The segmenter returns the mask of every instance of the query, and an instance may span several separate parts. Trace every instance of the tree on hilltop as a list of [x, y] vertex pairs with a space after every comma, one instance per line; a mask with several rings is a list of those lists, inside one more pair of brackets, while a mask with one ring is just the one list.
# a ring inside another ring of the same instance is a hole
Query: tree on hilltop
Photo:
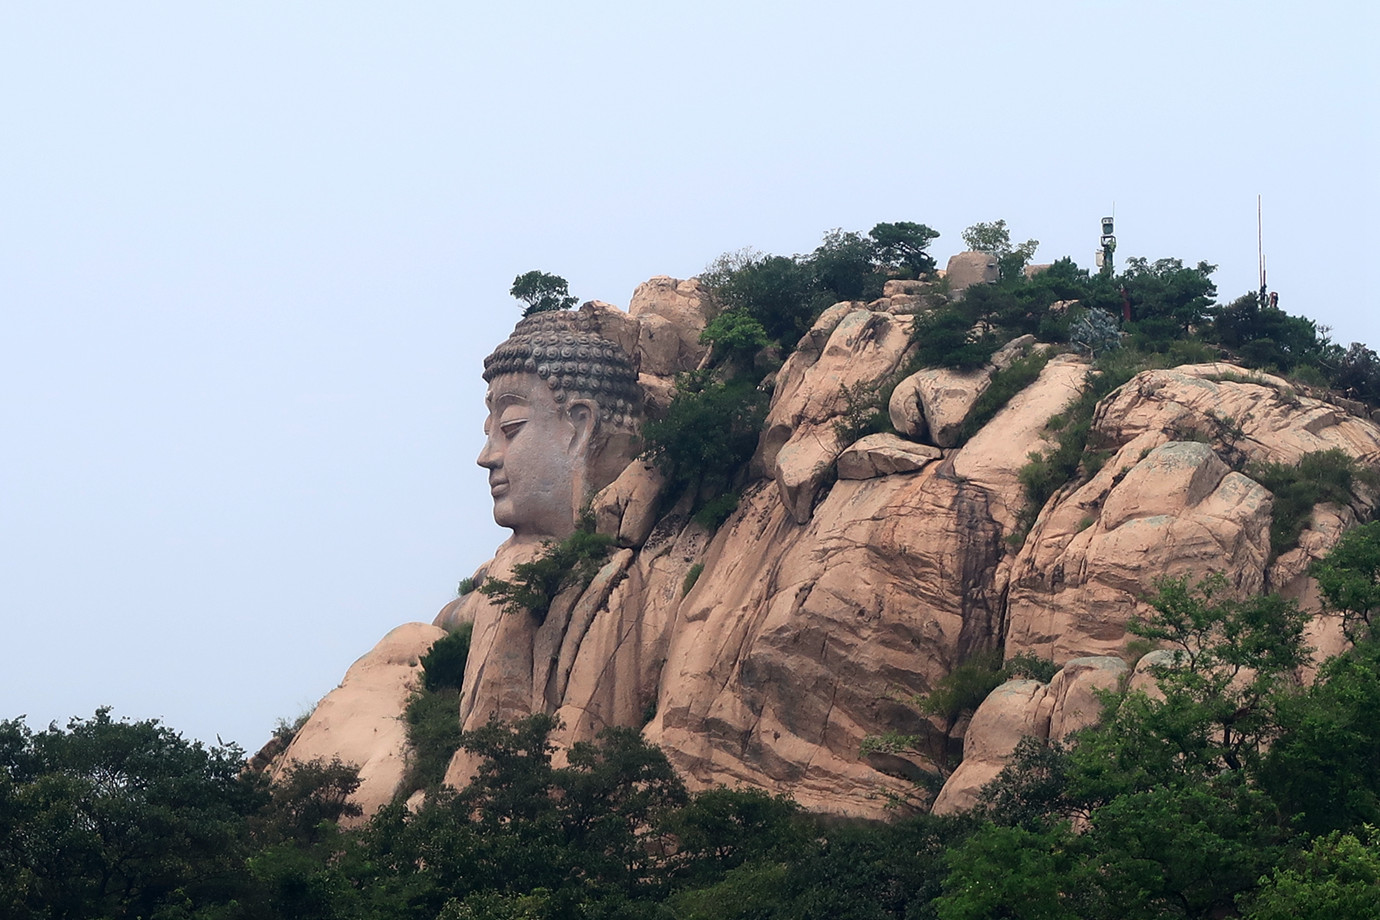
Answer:
[[527, 307], [523, 311], [522, 316], [527, 317], [537, 313], [569, 309], [575, 305], [577, 298], [569, 294], [567, 281], [562, 277], [536, 270], [517, 275], [510, 290], [510, 294], [515, 298], [526, 303]]
[[868, 234], [875, 246], [877, 257], [883, 265], [898, 273], [917, 278], [935, 270], [935, 259], [926, 251], [931, 241], [939, 237], [939, 232], [919, 223], [905, 221], [877, 223]]
[[1001, 280], [1007, 280], [1020, 277], [1024, 268], [1030, 261], [1039, 245], [1039, 240], [1029, 240], [1013, 246], [1005, 220], [998, 220], [992, 223], [980, 222], [965, 229], [960, 235], [970, 250], [992, 254], [997, 257]]

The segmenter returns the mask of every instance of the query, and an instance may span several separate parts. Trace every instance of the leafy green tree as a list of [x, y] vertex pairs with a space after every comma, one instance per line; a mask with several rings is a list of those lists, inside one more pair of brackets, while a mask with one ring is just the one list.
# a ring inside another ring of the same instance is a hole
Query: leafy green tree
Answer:
[[1257, 294], [1247, 294], [1213, 311], [1213, 333], [1218, 342], [1236, 351], [1243, 363], [1253, 367], [1267, 367], [1287, 372], [1302, 364], [1316, 364], [1326, 352], [1326, 336], [1320, 336], [1316, 324], [1307, 318], [1291, 316], [1277, 307], [1261, 303]]
[[719, 379], [706, 371], [684, 373], [678, 377], [676, 392], [664, 418], [647, 422], [642, 432], [646, 448], [645, 455], [666, 475], [671, 491], [724, 491], [730, 487], [734, 478], [752, 456], [766, 412], [767, 396], [749, 380], [741, 378]]
[[463, 623], [436, 641], [420, 659], [423, 672], [423, 687], [427, 690], [434, 691], [449, 687], [459, 689], [462, 685], [469, 652], [473, 627], [473, 623]]
[[943, 893], [936, 903], [939, 920], [988, 920], [993, 917], [1014, 920], [1079, 920], [1089, 915], [1079, 913], [1080, 894], [1083, 890], [1079, 859], [1083, 846], [1066, 824], [1035, 830], [988, 825], [958, 846], [947, 856], [951, 870], [943, 884]]
[[1312, 566], [1311, 573], [1316, 580], [1329, 608], [1342, 616], [1344, 632], [1353, 643], [1373, 637], [1373, 618], [1380, 615], [1380, 520], [1362, 525], [1346, 532], [1330, 552]]
[[887, 920], [933, 916], [931, 909], [946, 874], [944, 853], [970, 831], [964, 820], [919, 815], [885, 824], [818, 823], [815, 848], [790, 862], [786, 879], [782, 909], [778, 916], [795, 920]]
[[[1274, 596], [1230, 597], [1223, 579], [1216, 577], [1197, 583], [1166, 579], [1151, 602], [1154, 612], [1131, 630], [1173, 653], [1149, 668], [1160, 689], [1155, 697], [1140, 692], [1103, 695], [1108, 708], [1102, 722], [1075, 735], [1067, 749], [1026, 742], [996, 783], [984, 790], [982, 815], [989, 821], [954, 857], [954, 872], [941, 903], [940, 916], [1064, 916], [1084, 918], [1220, 917], [1284, 855], [1292, 831], [1279, 803], [1284, 797], [1261, 782], [1273, 751], [1296, 731], [1300, 720], [1291, 709], [1301, 697], [1295, 674], [1310, 656], [1302, 632], [1306, 617], [1290, 602]], [[1018, 868], [1013, 878], [983, 885], [986, 870], [999, 862]], [[1349, 746], [1355, 763], [1364, 758], [1364, 744]], [[1071, 820], [1082, 822], [1082, 834], [1068, 836]]]
[[592, 514], [582, 517], [574, 533], [561, 541], [543, 541], [543, 552], [532, 561], [514, 564], [512, 578], [508, 580], [489, 577], [477, 588], [479, 592], [500, 602], [503, 612], [510, 615], [529, 614], [540, 623], [544, 621], [554, 600], [563, 591], [576, 587], [586, 588], [606, 562], [614, 541], [607, 535], [595, 532]]
[[243, 774], [243, 753], [233, 745], [210, 747], [187, 741], [155, 720], [132, 722], [117, 720], [103, 707], [91, 719], [71, 719], [66, 727], [32, 733], [18, 720], [0, 722], [0, 861], [0, 915], [17, 918], [200, 916], [243, 895], [249, 818], [267, 802], [267, 795], [258, 777]]
[[992, 223], [980, 222], [969, 227], [962, 232], [962, 238], [971, 251], [990, 253], [997, 257], [1001, 281], [1014, 281], [1021, 277], [1025, 265], [1029, 263], [1039, 245], [1038, 240], [1028, 240], [1017, 245], [1012, 244], [1009, 230], [1004, 219]]
[[795, 259], [782, 256], [764, 256], [750, 251], [724, 255], [701, 276], [701, 282], [710, 295], [727, 310], [742, 310], [759, 322], [770, 338], [786, 348], [792, 348], [824, 307], [827, 296], [818, 296], [814, 274], [808, 266]]
[[1323, 502], [1331, 502], [1345, 506], [1351, 502], [1354, 483], [1358, 480], [1375, 483], [1377, 475], [1374, 470], [1357, 464], [1350, 455], [1338, 448], [1305, 453], [1296, 464], [1263, 462], [1247, 464], [1246, 473], [1270, 491], [1275, 498], [1270, 533], [1272, 554], [1278, 555], [1297, 545], [1301, 533], [1311, 520], [1314, 506]]
[[1345, 920], [1373, 917], [1380, 900], [1380, 837], [1373, 826], [1366, 826], [1360, 835], [1338, 831], [1316, 840], [1295, 864], [1277, 867], [1262, 884], [1260, 891], [1241, 899], [1244, 920]]
[[369, 862], [387, 867], [387, 878], [375, 886], [392, 904], [404, 899], [420, 916], [434, 916], [444, 908], [450, 911], [529, 896], [543, 902], [544, 916], [638, 916], [644, 913], [627, 902], [654, 900], [665, 893], [658, 830], [665, 815], [685, 803], [685, 791], [664, 757], [630, 729], [609, 729], [592, 742], [572, 746], [567, 767], [552, 766], [554, 716], [539, 714], [507, 725], [496, 721], [464, 735], [462, 744], [481, 764], [472, 782], [461, 791], [443, 790], [430, 797], [415, 815], [400, 806], [384, 810], [369, 832]]
[[915, 345], [915, 364], [919, 367], [948, 367], [960, 369], [973, 369], [985, 365], [1000, 344], [997, 337], [988, 329], [976, 327], [969, 311], [962, 303], [918, 314], [912, 320], [911, 337]]
[[1133, 257], [1128, 259], [1126, 269], [1117, 279], [1131, 308], [1132, 328], [1140, 345], [1153, 350], [1179, 338], [1208, 322], [1216, 288], [1210, 277], [1217, 267], [1201, 261], [1196, 267], [1188, 268], [1178, 258], [1164, 258], [1151, 263], [1146, 258]]
[[883, 222], [874, 226], [868, 234], [874, 245], [877, 257], [883, 266], [896, 275], [912, 278], [919, 278], [934, 271], [936, 266], [932, 255], [927, 251], [930, 243], [941, 235], [924, 224], [909, 222]]
[[740, 308], [725, 311], [708, 322], [700, 337], [700, 343], [714, 346], [716, 362], [729, 365], [732, 369], [745, 369], [751, 365], [755, 355], [770, 343], [770, 338], [761, 323], [746, 310]]
[[798, 858], [810, 848], [810, 839], [796, 803], [781, 796], [771, 796], [761, 791], [718, 787], [702, 791], [667, 817], [663, 830], [676, 842], [675, 854], [669, 866], [679, 881], [695, 884], [703, 884], [721, 879], [729, 872], [745, 865], [765, 862], [777, 864]]
[[536, 270], [517, 275], [510, 289], [511, 296], [527, 304], [521, 316], [526, 317], [537, 313], [569, 309], [576, 304], [577, 298], [569, 294], [568, 283], [564, 278]]
[[1259, 772], [1261, 786], [1298, 829], [1312, 833], [1354, 829], [1363, 823], [1380, 826], [1380, 645], [1371, 639], [1323, 664], [1316, 681], [1301, 694], [1284, 698], [1278, 708], [1279, 729]]
[[1338, 346], [1337, 351], [1325, 354], [1319, 361], [1327, 366], [1329, 383], [1348, 397], [1363, 400], [1373, 405], [1380, 402], [1380, 358], [1375, 351], [1361, 343], [1354, 342], [1342, 352]]
[[881, 296], [885, 276], [880, 272], [875, 248], [871, 240], [857, 233], [836, 229], [826, 234], [822, 243], [804, 261], [813, 275], [815, 289], [828, 294], [830, 302], [865, 300], [872, 300]]
[[1173, 664], [1155, 664], [1149, 668], [1165, 695], [1163, 702], [1135, 696], [1128, 699], [1135, 729], [1170, 740], [1174, 760], [1163, 768], [1179, 772], [1199, 769], [1205, 776], [1255, 765], [1277, 728], [1277, 701], [1296, 687], [1296, 673], [1311, 661], [1311, 651], [1302, 634], [1309, 617], [1293, 601], [1273, 594], [1238, 599], [1226, 597], [1227, 579], [1216, 574], [1194, 584], [1185, 579], [1163, 579], [1153, 603], [1155, 616], [1129, 625], [1132, 632], [1174, 651]]

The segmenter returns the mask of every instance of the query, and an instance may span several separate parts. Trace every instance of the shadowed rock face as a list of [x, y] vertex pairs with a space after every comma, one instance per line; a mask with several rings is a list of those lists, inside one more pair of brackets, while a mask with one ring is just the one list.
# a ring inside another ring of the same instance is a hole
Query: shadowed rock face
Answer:
[[[863, 738], [888, 731], [916, 733], [923, 723], [903, 698], [927, 691], [973, 653], [1032, 651], [1065, 667], [1051, 685], [1008, 685], [972, 718], [965, 745], [970, 756], [946, 788], [941, 808], [960, 811], [1000, 767], [1022, 733], [1062, 735], [1087, 722], [1092, 691], [1118, 679], [1127, 623], [1160, 576], [1227, 571], [1241, 592], [1270, 587], [1316, 603], [1307, 568], [1356, 517], [1352, 508], [1321, 508], [1295, 551], [1269, 560], [1270, 494], [1222, 458], [1295, 462], [1304, 452], [1338, 447], [1364, 462], [1380, 463], [1380, 427], [1326, 403], [1286, 393], [1284, 382], [1213, 365], [1143, 373], [1105, 400], [1095, 416], [1094, 436], [1113, 452], [1097, 476], [1054, 494], [1019, 550], [1007, 542], [1025, 502], [1019, 475], [1031, 452], [1050, 447], [1044, 422], [1078, 397], [1089, 367], [1077, 357], [1059, 356], [960, 448], [934, 441], [953, 424], [919, 384], [902, 395], [901, 432], [843, 444], [844, 390], [895, 380], [909, 355], [909, 317], [886, 299], [867, 305], [839, 304], [824, 313], [777, 375], [766, 426], [737, 510], [713, 533], [691, 520], [688, 497], [662, 495], [663, 479], [623, 446], [556, 462], [558, 451], [515, 453], [539, 403], [556, 432], [542, 437], [563, 449], [583, 436], [573, 387], [561, 401], [528, 387], [522, 420], [500, 463], [480, 455], [500, 484], [514, 484], [520, 463], [549, 489], [555, 525], [498, 488], [494, 512], [515, 534], [474, 577], [503, 577], [542, 548], [519, 534], [559, 534], [573, 515], [564, 503], [597, 489], [591, 505], [599, 529], [620, 547], [587, 589], [556, 597], [545, 620], [503, 614], [477, 591], [446, 605], [436, 625], [475, 624], [458, 720], [467, 728], [542, 711], [560, 715], [562, 745], [590, 738], [607, 725], [636, 726], [663, 748], [691, 786], [748, 785], [793, 796], [809, 809], [880, 818], [889, 793], [912, 792], [911, 777], [933, 767], [919, 755], [860, 757]], [[697, 339], [708, 312], [695, 283], [660, 277], [638, 288], [628, 312], [589, 303], [571, 320], [641, 361], [637, 379], [653, 408], [664, 403], [676, 372], [696, 366], [705, 354]], [[382, 654], [376, 692], [352, 678], [323, 702], [292, 754], [299, 759], [338, 753], [373, 765], [362, 802], [381, 802], [405, 753], [391, 734], [376, 746], [332, 744], [353, 706], [364, 720], [402, 704], [399, 688], [416, 675], [412, 659]], [[513, 368], [503, 367], [490, 379], [490, 440], [503, 431]], [[1201, 443], [1192, 432], [1208, 432], [1231, 416], [1231, 443]], [[476, 767], [460, 755], [447, 778], [462, 785]]]

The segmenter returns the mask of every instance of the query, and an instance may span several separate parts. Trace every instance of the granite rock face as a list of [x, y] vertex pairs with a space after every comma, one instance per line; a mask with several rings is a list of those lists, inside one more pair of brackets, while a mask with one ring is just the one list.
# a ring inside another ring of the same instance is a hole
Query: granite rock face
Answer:
[[340, 685], [319, 702], [311, 716], [269, 771], [274, 778], [292, 764], [337, 758], [360, 766], [360, 785], [352, 800], [362, 808], [361, 821], [389, 802], [403, 779], [407, 763], [406, 727], [401, 717], [409, 697], [419, 688], [421, 680], [419, 659], [445, 631], [435, 626], [413, 622], [395, 628], [371, 651], [359, 659], [347, 672]]
[[[693, 520], [688, 496], [664, 496], [661, 476], [637, 461], [593, 500], [598, 528], [616, 538], [617, 549], [587, 589], [556, 597], [545, 619], [503, 613], [477, 591], [449, 603], [433, 625], [399, 627], [323, 701], [286, 756], [296, 760], [335, 755], [364, 764], [370, 777], [359, 798], [367, 810], [390, 797], [407, 754], [398, 716], [416, 678], [414, 660], [445, 626], [473, 622], [473, 640], [458, 719], [467, 729], [540, 711], [560, 716], [562, 746], [590, 738], [607, 725], [633, 726], [664, 750], [692, 788], [744, 785], [793, 796], [809, 809], [881, 818], [889, 793], [910, 794], [916, 774], [935, 768], [920, 755], [861, 756], [863, 739], [884, 732], [918, 733], [923, 719], [903, 699], [925, 692], [975, 653], [1033, 653], [1063, 668], [1050, 685], [1013, 681], [992, 694], [966, 726], [966, 757], [934, 805], [941, 812], [968, 808], [1024, 735], [1060, 738], [1097, 717], [1095, 691], [1122, 680], [1126, 627], [1159, 577], [1226, 572], [1239, 592], [1280, 589], [1316, 610], [1316, 590], [1306, 570], [1377, 498], [1359, 492], [1355, 507], [1321, 506], [1295, 551], [1270, 559], [1271, 494], [1246, 474], [1246, 461], [1296, 462], [1304, 453], [1336, 447], [1363, 463], [1380, 464], [1380, 425], [1337, 406], [1294, 393], [1284, 381], [1220, 364], [1143, 372], [1105, 399], [1094, 416], [1090, 442], [1106, 458], [1094, 476], [1059, 489], [1041, 510], [1020, 548], [1007, 539], [1027, 520], [1020, 473], [1032, 454], [1052, 446], [1045, 422], [1079, 397], [1090, 370], [1085, 360], [1061, 354], [964, 444], [950, 437], [987, 380], [987, 370], [962, 386], [931, 369], [902, 381], [890, 401], [896, 433], [850, 439], [847, 416], [858, 395], [882, 395], [908, 362], [910, 317], [878, 304], [841, 303], [824, 312], [776, 375], [769, 413], [737, 510], [713, 532]], [[584, 306], [637, 353], [652, 407], [669, 399], [674, 376], [705, 359], [697, 338], [711, 309], [695, 283], [660, 277], [640, 287], [628, 314], [600, 303]], [[536, 550], [505, 546], [475, 577], [504, 577]], [[463, 785], [476, 767], [461, 754], [451, 765], [448, 781]], [[896, 286], [890, 296], [920, 296], [922, 288]]]

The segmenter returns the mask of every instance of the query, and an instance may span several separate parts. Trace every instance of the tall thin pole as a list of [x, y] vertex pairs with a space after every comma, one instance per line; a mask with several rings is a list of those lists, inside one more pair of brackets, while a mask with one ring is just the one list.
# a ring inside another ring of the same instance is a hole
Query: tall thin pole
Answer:
[[1267, 290], [1265, 261], [1263, 253], [1263, 228], [1261, 194], [1257, 195], [1257, 226], [1258, 246], [1259, 290], [1259, 298], [1263, 306], [1267, 296]]

